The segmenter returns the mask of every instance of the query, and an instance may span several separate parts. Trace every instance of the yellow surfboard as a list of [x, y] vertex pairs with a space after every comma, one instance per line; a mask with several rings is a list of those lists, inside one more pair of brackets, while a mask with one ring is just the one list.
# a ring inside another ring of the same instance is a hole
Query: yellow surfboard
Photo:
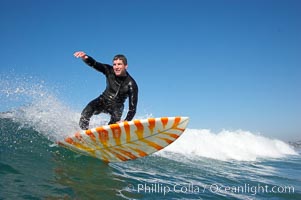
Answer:
[[127, 121], [116, 124], [107, 125], [84, 131], [77, 132], [72, 136], [66, 138], [62, 141], [58, 141], [58, 144], [73, 151], [97, 158], [98, 158], [106, 162], [120, 162], [130, 160], [132, 160], [149, 155], [162, 149], [176, 140], [183, 133], [187, 126], [189, 121], [189, 117], [163, 117], [161, 118], [151, 118], [140, 120]]

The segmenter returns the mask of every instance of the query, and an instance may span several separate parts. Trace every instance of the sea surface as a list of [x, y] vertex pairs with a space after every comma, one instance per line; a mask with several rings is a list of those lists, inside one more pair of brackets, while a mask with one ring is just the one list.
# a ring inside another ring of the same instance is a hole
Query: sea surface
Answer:
[[[77, 124], [80, 114], [67, 106], [53, 94], [40, 85], [24, 84], [14, 86], [10, 83], [2, 80], [1, 85], [0, 103], [8, 105], [7, 111], [0, 113], [0, 200], [37, 199], [76, 199], [80, 200], [93, 199], [242, 199], [301, 199], [301, 150], [297, 146], [293, 146], [281, 140], [243, 130], [224, 130], [217, 133], [204, 129], [192, 129], [188, 128], [178, 140], [163, 150], [144, 158], [121, 163], [104, 163], [100, 160], [75, 153], [56, 145], [56, 141], [60, 140], [79, 129]], [[101, 116], [92, 120], [92, 126], [102, 120], [103, 125], [108, 122], [106, 116]], [[14, 106], [10, 105], [14, 101]]]

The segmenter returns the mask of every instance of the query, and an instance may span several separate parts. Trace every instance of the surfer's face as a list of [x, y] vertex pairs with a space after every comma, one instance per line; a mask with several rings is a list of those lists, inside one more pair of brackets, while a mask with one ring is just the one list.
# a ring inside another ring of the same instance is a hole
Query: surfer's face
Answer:
[[125, 76], [126, 74], [127, 65], [124, 64], [122, 60], [118, 59], [116, 60], [114, 60], [113, 63], [113, 68], [116, 76]]

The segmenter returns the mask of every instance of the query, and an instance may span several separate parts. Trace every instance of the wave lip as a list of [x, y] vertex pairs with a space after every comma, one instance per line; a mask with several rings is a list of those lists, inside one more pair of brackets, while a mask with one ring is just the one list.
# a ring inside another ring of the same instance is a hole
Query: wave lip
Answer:
[[164, 149], [163, 152], [167, 151], [177, 153], [183, 154], [187, 156], [197, 156], [210, 158], [225, 161], [229, 160], [246, 161], [255, 161], [261, 158], [280, 158], [285, 157], [289, 155], [297, 155], [297, 153], [294, 149], [284, 142], [280, 140], [268, 138], [258, 134], [254, 134], [248, 131], [239, 130], [235, 131], [230, 131], [224, 130], [217, 134], [212, 133], [210, 130], [204, 129], [186, 129], [185, 133], [173, 144]]

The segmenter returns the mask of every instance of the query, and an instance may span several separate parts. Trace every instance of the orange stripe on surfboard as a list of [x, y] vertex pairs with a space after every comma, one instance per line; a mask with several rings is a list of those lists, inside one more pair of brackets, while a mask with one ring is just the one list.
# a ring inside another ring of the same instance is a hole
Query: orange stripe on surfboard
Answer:
[[156, 149], [159, 150], [163, 149], [164, 147], [161, 146], [154, 142], [146, 140], [147, 139], [142, 139], [141, 141], [147, 144], [147, 145]]
[[157, 137], [158, 138], [165, 141], [166, 143], [170, 144], [175, 141], [173, 140], [171, 140], [167, 138]]
[[130, 126], [128, 122], [126, 120], [124, 123], [124, 127], [126, 135], [126, 141], [127, 143], [130, 142], [131, 137], [130, 132]]
[[102, 144], [104, 147], [108, 147], [108, 143], [107, 143], [109, 139], [108, 131], [106, 130], [102, 127], [97, 127], [99, 128], [96, 128], [97, 133], [98, 132], [99, 139]]
[[93, 142], [96, 143], [96, 138], [94, 134], [93, 134], [91, 130], [87, 130], [86, 129], [85, 134], [88, 135]]
[[168, 117], [162, 117], [161, 120], [164, 130], [168, 122]]
[[130, 152], [119, 148], [114, 148], [114, 150], [118, 151], [124, 155], [132, 159], [136, 159], [139, 158]]
[[143, 157], [149, 155], [145, 152], [137, 148], [131, 147], [127, 147], [134, 151], [135, 151], [140, 155], [138, 156]]
[[178, 128], [179, 125], [181, 121], [181, 117], [175, 117], [174, 124], [173, 122], [172, 129], [181, 130], [179, 131], [183, 131], [186, 129], [180, 128]]
[[139, 140], [143, 139], [144, 127], [140, 120], [134, 120], [134, 123], [137, 129], [135, 132], [137, 135]]
[[155, 119], [153, 118], [149, 118], [148, 120], [149, 126], [148, 127], [151, 133], [152, 134], [153, 134], [156, 123]]
[[179, 138], [179, 135], [171, 133], [165, 132], [161, 132], [161, 134], [164, 134], [176, 139]]
[[119, 125], [120, 124], [112, 124], [111, 123], [110, 128], [112, 131], [113, 137], [115, 141], [116, 144], [119, 145], [121, 144], [121, 139], [120, 141], [121, 135], [121, 129]]
[[106, 149], [104, 150], [112, 154], [118, 158], [119, 160], [126, 161], [130, 159], [128, 158], [127, 158], [124, 156], [114, 151], [112, 150], [114, 149]]
[[86, 151], [89, 152], [94, 156], [95, 156], [95, 150], [91, 148], [81, 144], [82, 143], [75, 142], [72, 138], [68, 137], [65, 139], [65, 143], [66, 142], [78, 148]]

